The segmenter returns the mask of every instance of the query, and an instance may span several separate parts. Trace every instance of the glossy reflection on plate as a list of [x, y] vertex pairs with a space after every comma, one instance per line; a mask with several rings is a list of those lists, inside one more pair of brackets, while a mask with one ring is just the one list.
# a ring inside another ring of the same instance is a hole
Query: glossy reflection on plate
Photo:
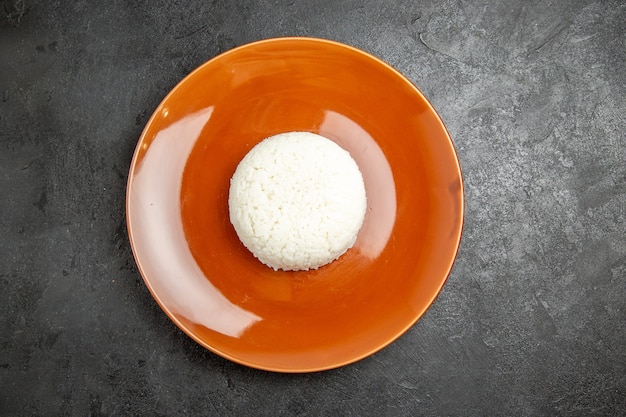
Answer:
[[[464, 206], [461, 172], [452, 142], [437, 113], [414, 85], [387, 64], [355, 48], [325, 40], [305, 38], [279, 38], [249, 44], [227, 52], [205, 63], [180, 82], [157, 108], [141, 136], [131, 165], [127, 193], [128, 229], [135, 258], [147, 287], [168, 316], [193, 339], [212, 351], [235, 362], [260, 369], [284, 372], [307, 372], [334, 368], [362, 359], [394, 341], [422, 316], [438, 295], [452, 267], [461, 236]], [[336, 261], [313, 271], [277, 272], [258, 262], [239, 240], [228, 218], [228, 183], [238, 163], [253, 146], [267, 137], [288, 131], [308, 131], [328, 137], [350, 152], [363, 174], [368, 201], [367, 214], [354, 247]]]

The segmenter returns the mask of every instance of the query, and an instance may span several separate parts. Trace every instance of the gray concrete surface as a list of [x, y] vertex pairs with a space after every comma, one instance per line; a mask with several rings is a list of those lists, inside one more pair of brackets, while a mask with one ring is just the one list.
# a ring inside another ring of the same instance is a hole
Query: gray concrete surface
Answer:
[[[530, 1], [495, 0], [393, 1], [108, 1], [5, 0], [0, 14], [0, 416], [99, 415], [500, 416], [626, 416], [626, 2], [618, 0]], [[389, 62], [416, 83], [440, 112], [457, 146], [465, 179], [467, 208], [465, 232], [457, 262], [446, 286], [428, 313], [400, 340], [370, 358], [337, 370], [307, 375], [282, 375], [253, 370], [226, 361], [195, 344], [166, 318], [149, 294], [138, 273], [128, 244], [124, 215], [125, 181], [134, 146], [149, 115], [168, 91], [192, 69], [224, 50], [255, 40], [288, 35], [323, 37], [357, 46]]]

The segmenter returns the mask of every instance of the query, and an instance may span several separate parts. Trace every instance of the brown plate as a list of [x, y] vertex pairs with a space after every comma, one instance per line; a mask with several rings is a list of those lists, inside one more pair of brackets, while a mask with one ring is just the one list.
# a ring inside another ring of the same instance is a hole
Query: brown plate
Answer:
[[[345, 365], [374, 353], [399, 337], [425, 313], [443, 286], [452, 267], [461, 238], [464, 210], [462, 175], [453, 144], [439, 116], [417, 88], [393, 68], [363, 51], [331, 41], [307, 38], [277, 38], [241, 46], [208, 61], [182, 80], [156, 109], [139, 140], [130, 169], [127, 191], [128, 229], [135, 258], [148, 289], [168, 316], [188, 335], [211, 351], [238, 363], [261, 369], [285, 372], [318, 371]], [[257, 261], [239, 241], [228, 217], [229, 180], [242, 157], [263, 138], [287, 131], [311, 131], [333, 140], [350, 152], [363, 173], [368, 201], [367, 215], [354, 247], [336, 261], [315, 271], [276, 272]]]

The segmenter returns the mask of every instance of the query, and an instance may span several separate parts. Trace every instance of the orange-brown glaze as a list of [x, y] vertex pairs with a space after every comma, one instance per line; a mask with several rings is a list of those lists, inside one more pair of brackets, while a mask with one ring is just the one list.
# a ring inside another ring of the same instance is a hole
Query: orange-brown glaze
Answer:
[[[352, 362], [383, 348], [406, 331], [431, 305], [449, 274], [460, 240], [463, 221], [463, 185], [456, 153], [444, 125], [428, 101], [407, 79], [379, 60], [359, 50], [330, 41], [301, 38], [281, 38], [249, 44], [216, 57], [193, 72], [168, 95], [152, 117], [139, 142], [130, 172], [127, 209], [129, 230], [135, 256], [147, 286], [166, 313], [189, 335], [212, 351], [237, 362], [262, 369], [291, 372], [323, 370]], [[258, 262], [239, 241], [228, 217], [229, 180], [242, 157], [262, 138], [288, 131], [312, 131], [335, 141], [351, 153], [363, 173], [368, 201], [367, 215], [354, 247], [336, 261], [315, 271], [277, 272]]]

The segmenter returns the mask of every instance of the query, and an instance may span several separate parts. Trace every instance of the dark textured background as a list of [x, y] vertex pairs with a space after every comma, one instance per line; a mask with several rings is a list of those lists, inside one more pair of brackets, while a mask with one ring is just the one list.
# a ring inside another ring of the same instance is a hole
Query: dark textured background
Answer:
[[[11, 0], [0, 14], [0, 415], [303, 415], [405, 416], [626, 415], [626, 1], [490, 1], [362, 1], [97, 1]], [[255, 40], [286, 35], [324, 37], [357, 46], [389, 62], [416, 83], [440, 112], [458, 148], [466, 186], [466, 226], [457, 262], [446, 286], [431, 309], [407, 334], [383, 351], [351, 366], [317, 374], [283, 375], [253, 370], [230, 363], [196, 345], [167, 319], [148, 293], [135, 266], [125, 228], [124, 209], [127, 172], [136, 141], [154, 108], [171, 88], [195, 67], [227, 49]]]

